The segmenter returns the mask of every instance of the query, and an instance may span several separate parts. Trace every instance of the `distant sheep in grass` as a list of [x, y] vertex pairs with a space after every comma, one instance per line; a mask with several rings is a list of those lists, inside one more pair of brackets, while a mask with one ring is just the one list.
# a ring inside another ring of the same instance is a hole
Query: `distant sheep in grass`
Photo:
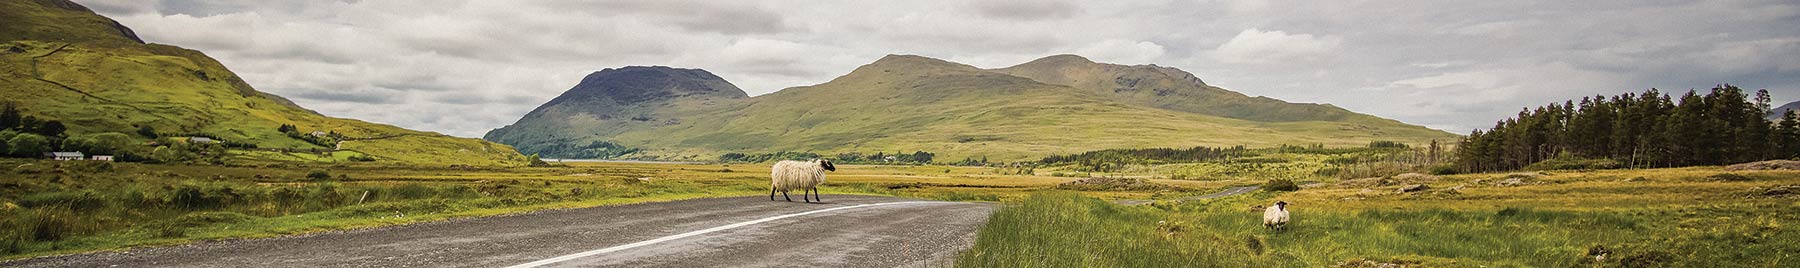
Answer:
[[1286, 224], [1290, 221], [1289, 212], [1284, 207], [1288, 204], [1283, 201], [1277, 201], [1274, 205], [1267, 208], [1264, 213], [1263, 224], [1266, 229], [1279, 230], [1284, 229]]
[[[788, 202], [792, 200], [787, 194], [790, 190], [803, 190], [803, 202], [820, 201], [817, 190], [817, 186], [825, 182], [825, 172], [836, 170], [829, 160], [820, 159], [809, 161], [795, 161], [785, 160], [775, 163], [772, 167], [771, 176], [772, 180], [770, 198], [773, 202], [775, 192], [779, 191]], [[812, 199], [808, 199], [806, 195], [810, 191], [813, 195]]]

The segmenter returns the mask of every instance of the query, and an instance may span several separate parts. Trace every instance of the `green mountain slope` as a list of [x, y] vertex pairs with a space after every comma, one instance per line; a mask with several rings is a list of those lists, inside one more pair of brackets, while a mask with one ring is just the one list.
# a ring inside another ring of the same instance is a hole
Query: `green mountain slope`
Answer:
[[60, 0], [0, 1], [0, 89], [0, 101], [16, 105], [30, 115], [65, 122], [72, 134], [111, 132], [134, 133], [142, 125], [170, 134], [204, 134], [235, 142], [254, 144], [263, 149], [329, 150], [334, 149], [296, 139], [276, 130], [283, 124], [295, 125], [303, 132], [319, 131], [340, 133], [347, 138], [334, 147], [377, 157], [378, 161], [418, 164], [518, 165], [525, 158], [508, 146], [475, 139], [460, 138], [349, 119], [327, 117], [302, 108], [285, 99], [257, 91], [224, 66], [200, 52], [167, 45], [142, 43], [129, 29], [72, 2]]
[[[820, 85], [796, 87], [748, 99], [711, 99], [708, 105], [668, 105], [638, 104], [644, 112], [657, 115], [657, 120], [619, 123], [622, 119], [600, 119], [614, 124], [574, 143], [602, 141], [639, 149], [635, 157], [707, 160], [725, 152], [809, 151], [822, 154], [926, 151], [937, 153], [940, 160], [987, 157], [992, 160], [1009, 161], [1107, 148], [1307, 144], [1361, 146], [1375, 140], [1393, 140], [1418, 144], [1434, 139], [1452, 139], [1454, 134], [1353, 113], [1329, 106], [1298, 104], [1301, 108], [1275, 107], [1284, 111], [1306, 111], [1266, 117], [1283, 120], [1250, 120], [1195, 112], [1227, 109], [1239, 103], [1260, 104], [1257, 99], [1211, 87], [1184, 88], [1171, 98], [1199, 101], [1235, 96], [1244, 100], [1222, 101], [1206, 105], [1190, 105], [1184, 101], [1113, 95], [1073, 81], [1087, 81], [1113, 74], [1082, 72], [1080, 77], [1054, 75], [1062, 66], [1027, 64], [1007, 69], [989, 70], [918, 56], [891, 55]], [[1150, 69], [1151, 73], [1175, 79], [1140, 83], [1200, 82], [1182, 71]], [[529, 116], [518, 123], [495, 131], [499, 134], [521, 125], [544, 124], [532, 121], [558, 119]], [[698, 99], [676, 98], [670, 103], [692, 103]], [[1123, 72], [1125, 76], [1146, 74], [1141, 71]], [[1068, 59], [1056, 56], [1036, 63]], [[579, 109], [547, 106], [538, 109]]]
[[1090, 92], [1110, 100], [1136, 105], [1255, 121], [1272, 122], [1305, 121], [1334, 121], [1357, 117], [1374, 118], [1329, 105], [1292, 103], [1265, 97], [1252, 97], [1206, 84], [1194, 75], [1178, 69], [1153, 65], [1131, 66], [1097, 63], [1076, 55], [1056, 55], [993, 71], [1029, 78], [1045, 83], [1070, 86]]

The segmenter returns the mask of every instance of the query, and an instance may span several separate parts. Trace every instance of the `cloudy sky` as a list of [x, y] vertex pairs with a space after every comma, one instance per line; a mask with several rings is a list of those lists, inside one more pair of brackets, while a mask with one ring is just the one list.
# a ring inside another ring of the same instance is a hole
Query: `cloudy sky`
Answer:
[[574, 85], [583, 75], [605, 68], [632, 65], [660, 65], [711, 70], [756, 96], [788, 87], [821, 83], [888, 54], [917, 54], [994, 69], [1053, 54], [1074, 53], [1105, 63], [1169, 65], [1192, 72], [1209, 83], [1244, 93], [1298, 102], [1330, 103], [1356, 111], [1460, 133], [1487, 126], [1526, 107], [1578, 97], [1659, 88], [1666, 90], [1705, 89], [1720, 83], [1773, 91], [1777, 104], [1800, 99], [1800, 4], [1790, 1], [1088, 1], [469, 1], [445, 0], [235, 1], [212, 0], [76, 0], [135, 29], [145, 40], [202, 50], [226, 64], [260, 90], [281, 95], [322, 113], [472, 138], [507, 124]]

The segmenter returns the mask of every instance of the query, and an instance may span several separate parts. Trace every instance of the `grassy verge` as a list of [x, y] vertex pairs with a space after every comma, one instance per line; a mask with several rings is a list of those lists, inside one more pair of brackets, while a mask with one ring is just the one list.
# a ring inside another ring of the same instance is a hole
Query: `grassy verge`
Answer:
[[[643, 180], [613, 176], [564, 181], [554, 177], [509, 178], [502, 176], [473, 180], [386, 177], [381, 174], [349, 172], [323, 176], [293, 175], [312, 171], [279, 171], [239, 178], [205, 167], [132, 165], [95, 162], [34, 162], [14, 165], [15, 172], [0, 182], [0, 191], [6, 192], [0, 222], [0, 257], [15, 258], [136, 246], [171, 244], [208, 239], [260, 237], [440, 220], [449, 218], [512, 213], [537, 210], [728, 195], [744, 195], [757, 190], [749, 185], [675, 180]], [[225, 169], [237, 172], [253, 172], [257, 170]]]
[[[0, 260], [145, 246], [179, 244], [202, 240], [265, 237], [373, 227], [544, 210], [722, 196], [758, 196], [767, 194], [767, 167], [763, 165], [679, 165], [619, 163], [584, 163], [567, 166], [538, 168], [464, 168], [389, 166], [372, 162], [326, 165], [280, 164], [246, 167], [51, 161], [0, 159]], [[842, 167], [821, 190], [827, 194], [866, 194], [963, 201], [999, 201], [1019, 198], [1067, 179], [984, 175], [985, 168], [850, 166]]]
[[[1358, 187], [1321, 187], [1286, 193], [1268, 192], [1181, 204], [1160, 203], [1147, 206], [1122, 206], [1074, 193], [1038, 193], [998, 210], [982, 231], [973, 249], [958, 257], [959, 267], [1362, 267], [1384, 263], [1429, 267], [1788, 267], [1800, 261], [1800, 232], [1791, 228], [1800, 221], [1800, 203], [1790, 196], [1768, 196], [1756, 189], [1800, 183], [1800, 174], [1793, 172], [1741, 172], [1739, 177], [1721, 176], [1717, 167], [1640, 171], [1598, 171], [1543, 175], [1522, 186], [1494, 186], [1486, 183], [1505, 174], [1477, 174], [1446, 177], [1427, 184], [1441, 190], [1416, 193], [1394, 193], [1394, 187], [1377, 187], [1375, 194]], [[1294, 222], [1286, 231], [1268, 232], [1260, 226], [1261, 210], [1252, 207], [1279, 199], [1292, 203]], [[1603, 259], [1589, 253], [1607, 251]]]

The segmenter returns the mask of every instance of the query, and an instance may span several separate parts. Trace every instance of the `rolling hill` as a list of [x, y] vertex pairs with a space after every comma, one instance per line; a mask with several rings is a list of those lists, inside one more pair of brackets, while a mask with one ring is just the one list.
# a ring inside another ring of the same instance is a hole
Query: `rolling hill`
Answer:
[[[253, 144], [262, 149], [341, 150], [374, 156], [380, 161], [413, 164], [520, 165], [525, 158], [509, 146], [476, 139], [461, 138], [350, 119], [328, 117], [303, 108], [283, 98], [256, 90], [220, 63], [198, 51], [168, 45], [143, 43], [129, 28], [73, 2], [62, 0], [0, 1], [0, 89], [0, 102], [12, 103], [32, 116], [65, 122], [72, 134], [111, 132], [132, 133], [143, 125], [170, 135], [206, 135], [232, 142]], [[321, 131], [341, 133], [345, 140], [330, 147], [300, 140], [276, 130], [284, 124], [297, 126], [301, 132]], [[270, 159], [292, 158], [278, 153], [245, 151], [239, 157]]]
[[1764, 117], [1772, 121], [1777, 121], [1781, 120], [1788, 112], [1800, 110], [1800, 101], [1795, 101], [1770, 109], [1769, 113]]
[[[1073, 55], [1054, 56], [1011, 67], [990, 70], [921, 56], [890, 55], [823, 84], [796, 87], [745, 99], [742, 92], [708, 73], [704, 82], [676, 82], [683, 77], [664, 75], [642, 79], [661, 83], [596, 84], [596, 76], [627, 75], [616, 70], [594, 73], [569, 92], [513, 124], [490, 132], [486, 139], [520, 146], [525, 153], [550, 143], [569, 148], [605, 148], [607, 152], [631, 151], [627, 158], [710, 160], [725, 152], [763, 153], [781, 151], [802, 151], [822, 154], [926, 151], [936, 153], [940, 161], [983, 157], [1002, 162], [1107, 148], [1164, 147], [1305, 144], [1358, 147], [1379, 139], [1417, 144], [1458, 137], [1453, 134], [1356, 113], [1327, 105], [1289, 103], [1262, 97], [1251, 97], [1205, 84], [1195, 76], [1169, 67], [1101, 64]], [[686, 84], [713, 85], [706, 94], [691, 94]], [[646, 90], [666, 90], [665, 98], [635, 98]], [[663, 67], [627, 67], [619, 70], [644, 68], [704, 72]], [[573, 124], [582, 128], [556, 128]], [[577, 154], [550, 157], [583, 157]]]

